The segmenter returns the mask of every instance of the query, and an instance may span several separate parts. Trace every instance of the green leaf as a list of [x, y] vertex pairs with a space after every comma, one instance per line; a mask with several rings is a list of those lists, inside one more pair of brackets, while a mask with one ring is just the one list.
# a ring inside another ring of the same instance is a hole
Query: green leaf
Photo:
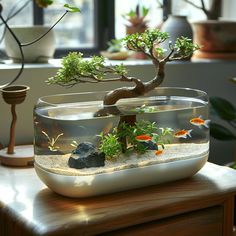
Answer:
[[211, 97], [210, 100], [210, 104], [211, 104], [213, 109], [214, 109], [218, 116], [225, 120], [230, 121], [235, 120], [236, 118], [236, 110], [234, 106], [228, 101], [222, 98], [218, 97]]
[[229, 140], [235, 140], [236, 138], [236, 137], [230, 130], [223, 126], [219, 124], [214, 123], [210, 123], [210, 134], [213, 138], [224, 141]]
[[71, 6], [68, 4], [64, 4], [64, 7], [67, 8], [68, 11], [73, 13], [77, 12], [81, 12], [79, 8]]
[[149, 9], [143, 6], [142, 9], [142, 16], [144, 17], [148, 14], [149, 10]]

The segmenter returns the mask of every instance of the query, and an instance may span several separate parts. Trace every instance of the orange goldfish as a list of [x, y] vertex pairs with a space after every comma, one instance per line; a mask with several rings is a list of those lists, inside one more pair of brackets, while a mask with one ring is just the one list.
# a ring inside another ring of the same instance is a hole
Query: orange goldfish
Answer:
[[156, 152], [155, 150], [155, 155], [161, 155], [163, 152], [163, 150], [157, 150]]
[[200, 117], [202, 116], [195, 118], [194, 118], [190, 120], [190, 123], [194, 125], [199, 127], [204, 126], [207, 128], [209, 128], [209, 126], [210, 120], [205, 120]]
[[174, 133], [174, 137], [179, 138], [187, 138], [187, 136], [191, 137], [191, 134], [192, 130], [186, 130], [184, 129], [179, 131]]
[[142, 141], [148, 141], [152, 140], [152, 137], [148, 135], [142, 134], [144, 135], [140, 135], [135, 137], [137, 139], [135, 140]]

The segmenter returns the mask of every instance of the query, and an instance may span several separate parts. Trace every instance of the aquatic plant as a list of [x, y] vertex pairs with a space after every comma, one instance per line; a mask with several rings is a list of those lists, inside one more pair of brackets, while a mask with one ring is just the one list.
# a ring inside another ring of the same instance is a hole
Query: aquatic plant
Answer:
[[63, 133], [61, 133], [54, 138], [50, 138], [48, 134], [44, 131], [41, 132], [46, 136], [46, 137], [48, 140], [48, 147], [50, 151], [54, 152], [58, 151], [59, 147], [60, 148], [59, 146], [55, 146], [56, 142], [58, 141], [59, 137], [63, 135]]
[[164, 150], [165, 144], [170, 142], [169, 138], [172, 137], [173, 131], [171, 128], [159, 128], [155, 122], [151, 122], [146, 120], [141, 120], [134, 123], [134, 125], [128, 124], [124, 122], [120, 124], [118, 128], [113, 128], [110, 133], [106, 134], [102, 133], [98, 136], [101, 138], [100, 143], [99, 150], [105, 153], [106, 157], [112, 158], [116, 157], [122, 153], [127, 154], [134, 151], [140, 154], [144, 153], [148, 150], [158, 150], [160, 145]]
[[110, 133], [106, 135], [102, 133], [98, 136], [101, 138], [100, 147], [99, 145], [99, 150], [105, 154], [106, 158], [115, 157], [121, 154], [122, 150], [122, 148], [121, 144], [118, 140], [117, 134], [113, 133]]

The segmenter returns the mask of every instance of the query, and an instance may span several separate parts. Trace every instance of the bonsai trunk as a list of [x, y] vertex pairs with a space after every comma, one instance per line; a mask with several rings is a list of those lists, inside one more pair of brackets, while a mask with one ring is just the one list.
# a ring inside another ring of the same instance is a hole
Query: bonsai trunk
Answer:
[[[104, 105], [113, 105], [119, 100], [125, 98], [133, 98], [141, 96], [151, 91], [157, 87], [163, 82], [165, 74], [164, 73], [165, 65], [166, 61], [162, 61], [158, 64], [156, 64], [157, 75], [151, 80], [145, 83], [139, 80], [135, 79], [132, 81], [136, 83], [136, 86], [132, 87], [124, 87], [116, 89], [110, 92], [105, 96], [104, 101]], [[124, 123], [131, 125], [135, 125], [136, 119], [136, 115], [122, 115], [121, 114], [120, 119], [118, 126], [118, 132], [120, 132], [122, 128], [121, 129], [121, 124]], [[128, 146], [128, 137], [123, 137], [123, 138], [119, 140], [122, 145], [122, 151], [124, 152], [127, 150]], [[113, 108], [108, 108], [109, 113], [113, 111], [115, 109]]]

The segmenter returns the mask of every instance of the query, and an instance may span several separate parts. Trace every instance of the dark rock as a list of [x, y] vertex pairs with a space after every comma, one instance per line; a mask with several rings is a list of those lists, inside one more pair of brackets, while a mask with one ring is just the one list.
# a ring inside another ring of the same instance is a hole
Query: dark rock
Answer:
[[105, 155], [104, 153], [100, 153], [95, 151], [96, 152], [91, 153], [87, 156], [81, 157], [78, 155], [73, 155], [69, 158], [68, 163], [69, 167], [78, 169], [94, 167], [100, 167], [105, 165]]
[[72, 153], [73, 154], [79, 155], [81, 157], [86, 157], [90, 154], [95, 152], [96, 150], [96, 148], [92, 143], [88, 142], [82, 142], [84, 143], [80, 143], [77, 147]]
[[144, 146], [149, 150], [158, 150], [158, 148], [157, 144], [152, 142], [153, 141], [150, 141], [146, 142], [142, 142], [143, 147]]

